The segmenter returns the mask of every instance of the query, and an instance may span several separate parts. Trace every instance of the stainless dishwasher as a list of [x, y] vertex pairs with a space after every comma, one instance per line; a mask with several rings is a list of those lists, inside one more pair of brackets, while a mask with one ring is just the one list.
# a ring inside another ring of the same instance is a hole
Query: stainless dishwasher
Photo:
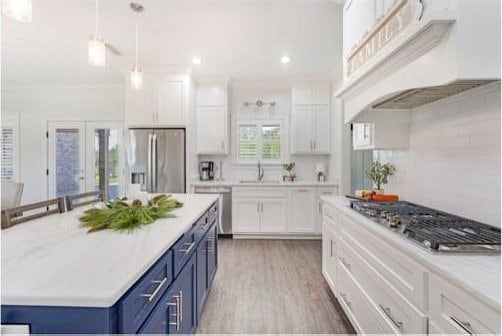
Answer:
[[232, 189], [229, 187], [211, 187], [199, 186], [194, 188], [194, 194], [219, 194], [220, 213], [219, 224], [219, 231], [220, 235], [224, 236], [233, 234], [232, 233]]

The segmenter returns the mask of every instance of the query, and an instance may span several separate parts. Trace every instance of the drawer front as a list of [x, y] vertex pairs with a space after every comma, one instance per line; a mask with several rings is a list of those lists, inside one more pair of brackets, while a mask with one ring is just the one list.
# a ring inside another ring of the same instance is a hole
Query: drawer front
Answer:
[[175, 244], [172, 249], [173, 253], [174, 272], [174, 276], [176, 277], [190, 257], [195, 251], [197, 243], [196, 240], [197, 226], [196, 226], [182, 236]]
[[430, 274], [429, 297], [429, 316], [432, 323], [440, 333], [471, 334], [500, 334], [500, 310], [496, 310], [477, 299], [470, 294], [434, 274]]
[[421, 334], [426, 333], [427, 323], [426, 317], [408, 301], [379, 274], [359, 255], [352, 248], [343, 238], [340, 243], [339, 254], [339, 260], [358, 282], [372, 300], [375, 307], [379, 310], [382, 317], [382, 324], [388, 324], [389, 328], [393, 329], [395, 333], [410, 333]]
[[322, 210], [323, 218], [326, 218], [330, 220], [336, 224], [338, 224], [340, 216], [338, 211], [326, 203], [323, 203], [322, 206]]
[[173, 280], [173, 254], [170, 250], [140, 279], [124, 297], [120, 302], [118, 306], [119, 312], [119, 329], [123, 333], [136, 333], [154, 307]]
[[342, 264], [338, 264], [339, 276], [338, 291], [337, 296], [338, 300], [354, 326], [358, 334], [387, 334], [392, 333], [392, 331], [386, 330], [377, 317], [376, 312], [372, 304], [367, 299], [365, 294], [361, 290], [355, 281]]
[[287, 197], [287, 188], [277, 188], [255, 187], [236, 187], [238, 188], [233, 188], [232, 192], [232, 196], [241, 197], [283, 197]]
[[217, 202], [210, 208], [209, 213], [209, 225], [213, 224], [218, 219], [219, 215], [219, 202]]
[[209, 212], [205, 214], [197, 221], [195, 229], [195, 240], [197, 244], [198, 244], [205, 234], [209, 228], [210, 226], [210, 214]]
[[425, 287], [425, 279], [426, 269], [420, 264], [403, 254], [398, 249], [369, 233], [360, 227], [360, 225], [342, 215], [339, 222], [340, 234], [355, 251], [360, 255], [381, 275], [408, 300], [424, 312], [425, 308], [425, 302], [426, 298]]

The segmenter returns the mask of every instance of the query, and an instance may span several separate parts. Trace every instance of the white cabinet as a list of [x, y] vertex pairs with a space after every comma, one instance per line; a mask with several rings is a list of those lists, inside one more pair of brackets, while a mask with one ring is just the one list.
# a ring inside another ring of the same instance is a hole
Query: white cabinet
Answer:
[[261, 198], [260, 212], [261, 220], [260, 222], [261, 226], [260, 228], [262, 232], [279, 233], [284, 232], [286, 225], [287, 212], [286, 199], [282, 198]]
[[329, 106], [294, 106], [291, 117], [291, 154], [330, 154], [331, 146], [331, 115]]
[[356, 150], [371, 149], [409, 149], [411, 116], [409, 112], [403, 111], [384, 111], [373, 111], [370, 113], [365, 113], [357, 118], [362, 121], [352, 124], [353, 138], [353, 148]]
[[326, 225], [323, 226], [322, 239], [322, 271], [324, 276], [332, 290], [336, 296], [337, 290], [337, 241], [335, 229], [335, 224], [333, 220], [326, 219]]
[[144, 74], [142, 90], [133, 90], [126, 82], [125, 97], [125, 119], [127, 126], [131, 127], [135, 126], [154, 127], [177, 127], [186, 125], [186, 107], [187, 85], [187, 79], [183, 77], [169, 77], [151, 74]]
[[234, 234], [272, 234], [283, 233], [286, 231], [287, 209], [287, 202], [285, 190], [270, 188], [249, 188], [234, 188], [232, 202], [232, 230]]
[[500, 309], [495, 309], [487, 305], [472, 295], [434, 274], [431, 274], [429, 284], [429, 332], [436, 334], [500, 334], [501, 329], [500, 324], [501, 320]]
[[330, 101], [330, 92], [328, 86], [322, 86], [318, 87], [293, 87], [292, 92], [293, 105], [328, 105]]
[[227, 107], [227, 90], [226, 85], [211, 86], [202, 86], [197, 89], [197, 154], [202, 155], [226, 155], [229, 151], [229, 125]]
[[183, 81], [175, 80], [177, 81], [162, 81], [157, 84], [156, 92], [154, 92], [154, 97], [157, 97], [156, 123], [160, 125], [172, 126], [183, 125], [185, 124], [184, 102], [184, 85]]
[[352, 124], [353, 146], [354, 150], [359, 150], [370, 149], [374, 148], [374, 125], [365, 123], [356, 123]]
[[197, 107], [197, 154], [228, 154], [228, 152], [227, 111], [225, 107], [214, 106], [216, 107]]
[[243, 197], [241, 198], [233, 198], [232, 203], [232, 217], [233, 233], [255, 233], [260, 231], [260, 198], [251, 198]]
[[317, 210], [316, 191], [314, 188], [292, 188], [288, 190], [288, 231], [292, 233], [314, 233], [317, 231], [316, 224], [316, 214]]

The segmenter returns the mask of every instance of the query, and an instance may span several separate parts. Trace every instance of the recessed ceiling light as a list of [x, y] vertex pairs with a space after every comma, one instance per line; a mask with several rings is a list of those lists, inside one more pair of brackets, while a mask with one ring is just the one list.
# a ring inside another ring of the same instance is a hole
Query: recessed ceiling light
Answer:
[[287, 64], [291, 62], [291, 57], [287, 56], [283, 56], [280, 60], [281, 63], [283, 64]]
[[192, 63], [198, 65], [202, 64], [203, 62], [203, 60], [199, 57], [193, 57], [192, 59]]

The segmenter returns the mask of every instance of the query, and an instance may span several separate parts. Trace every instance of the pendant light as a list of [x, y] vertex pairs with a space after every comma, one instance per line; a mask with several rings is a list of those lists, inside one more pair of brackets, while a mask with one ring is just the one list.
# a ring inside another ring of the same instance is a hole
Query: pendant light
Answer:
[[134, 90], [141, 90], [143, 86], [143, 76], [142, 71], [138, 64], [138, 58], [139, 50], [138, 46], [139, 36], [138, 24], [139, 14], [144, 11], [144, 7], [140, 4], [136, 3], [131, 3], [130, 6], [132, 10], [136, 13], [135, 42], [135, 65], [131, 72], [131, 88]]
[[2, 13], [6, 16], [14, 20], [25, 23], [29, 23], [32, 22], [32, 0], [2, 0]]
[[88, 60], [89, 64], [98, 67], [104, 67], [106, 62], [105, 63], [106, 55], [106, 49], [104, 39], [99, 37], [99, 0], [96, 0], [95, 26], [95, 34], [91, 36], [91, 37], [88, 43]]

